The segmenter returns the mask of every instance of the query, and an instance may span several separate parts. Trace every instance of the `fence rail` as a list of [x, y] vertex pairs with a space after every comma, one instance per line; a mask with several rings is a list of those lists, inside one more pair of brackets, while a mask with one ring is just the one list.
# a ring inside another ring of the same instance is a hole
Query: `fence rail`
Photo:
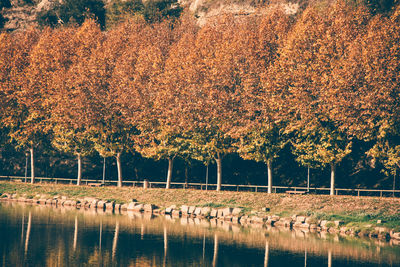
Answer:
[[[371, 196], [388, 197], [400, 197], [400, 190], [370, 189], [361, 189], [357, 188], [355, 189], [335, 188], [335, 195]], [[272, 188], [274, 193], [284, 193], [287, 191], [303, 191], [316, 194], [330, 194], [330, 188], [313, 187], [289, 186], [273, 186]], [[268, 186], [264, 185], [244, 185], [222, 184], [220, 189], [227, 191], [239, 191], [262, 192], [267, 192]], [[217, 186], [216, 184], [193, 183], [171, 182], [171, 188], [195, 189], [202, 190], [215, 190]], [[154, 182], [145, 180], [141, 181], [123, 181], [123, 186], [143, 187], [146, 182], [149, 188], [164, 188], [167, 182]], [[60, 178], [36, 177], [35, 180], [40, 183], [71, 184], [76, 183], [76, 178]], [[16, 181], [29, 182], [31, 177], [14, 176], [0, 176], [0, 180]], [[87, 185], [93, 183], [102, 183], [102, 180], [86, 179], [82, 179], [81, 182]], [[105, 180], [104, 185], [117, 185], [118, 180]]]

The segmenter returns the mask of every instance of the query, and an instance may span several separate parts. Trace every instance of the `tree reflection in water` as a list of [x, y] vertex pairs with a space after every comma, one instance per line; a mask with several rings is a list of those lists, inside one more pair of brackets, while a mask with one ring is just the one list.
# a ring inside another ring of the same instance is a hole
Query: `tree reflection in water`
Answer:
[[126, 215], [96, 212], [92, 210], [79, 210], [61, 207], [55, 208], [47, 206], [25, 206], [15, 203], [0, 203], [0, 217], [1, 237], [0, 248], [5, 266], [20, 266], [32, 262], [39, 266], [47, 266], [57, 264], [69, 266], [88, 265], [108, 266], [112, 265], [127, 266], [195, 266], [273, 266], [289, 264], [300, 266], [373, 266], [377, 265], [398, 266], [400, 261], [400, 247], [389, 242], [306, 232], [275, 228], [253, 227], [244, 227], [224, 221], [209, 221], [200, 219], [152, 217], [138, 213]]

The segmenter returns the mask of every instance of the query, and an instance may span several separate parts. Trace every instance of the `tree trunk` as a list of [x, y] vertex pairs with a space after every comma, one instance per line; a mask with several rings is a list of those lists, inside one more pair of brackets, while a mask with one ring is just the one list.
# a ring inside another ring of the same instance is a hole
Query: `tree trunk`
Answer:
[[217, 169], [217, 186], [216, 191], [220, 191], [221, 190], [222, 176], [222, 160], [219, 154], [218, 155], [217, 159], [216, 157]]
[[335, 171], [336, 165], [333, 163], [329, 164], [331, 165], [331, 179], [330, 190], [330, 194], [331, 196], [335, 195], [335, 175], [336, 169]]
[[30, 148], [31, 162], [31, 183], [32, 185], [35, 181], [35, 171], [34, 156], [34, 149], [32, 148]]
[[77, 153], [78, 168], [77, 181], [77, 183], [78, 187], [81, 183], [82, 174], [81, 176], [82, 166], [81, 153]]
[[172, 176], [173, 166], [173, 162], [174, 158], [173, 157], [169, 157], [168, 160], [168, 169], [167, 176], [166, 189], [169, 189], [170, 187]]
[[267, 161], [268, 177], [268, 193], [271, 194], [272, 192], [272, 183], [273, 179], [272, 174], [272, 159], [270, 159]]
[[117, 165], [118, 175], [118, 182], [117, 186], [120, 187], [122, 187], [122, 175], [121, 160], [120, 158], [121, 154], [119, 151], [116, 156]]

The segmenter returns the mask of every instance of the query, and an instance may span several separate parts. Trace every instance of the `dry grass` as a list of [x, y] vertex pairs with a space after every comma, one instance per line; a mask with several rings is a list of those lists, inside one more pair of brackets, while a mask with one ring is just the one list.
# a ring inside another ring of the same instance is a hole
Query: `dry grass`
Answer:
[[65, 196], [76, 199], [88, 196], [106, 200], [113, 200], [120, 203], [125, 203], [134, 200], [143, 203], [151, 203], [163, 208], [173, 205], [186, 205], [220, 207], [242, 207], [247, 214], [254, 210], [259, 211], [263, 208], [270, 208], [270, 214], [278, 214], [284, 216], [290, 216], [294, 214], [311, 216], [321, 219], [340, 219], [347, 223], [352, 222], [374, 223], [378, 219], [386, 220], [388, 225], [392, 227], [400, 227], [400, 199], [396, 198], [361, 197], [345, 196], [305, 195], [272, 194], [249, 192], [224, 192], [176, 189], [147, 189], [127, 187], [119, 188], [112, 186], [98, 188], [94, 187], [70, 185], [42, 184], [31, 185], [18, 182], [0, 182], [0, 193], [15, 193], [19, 196], [34, 197], [40, 197], [37, 195], [56, 196]]

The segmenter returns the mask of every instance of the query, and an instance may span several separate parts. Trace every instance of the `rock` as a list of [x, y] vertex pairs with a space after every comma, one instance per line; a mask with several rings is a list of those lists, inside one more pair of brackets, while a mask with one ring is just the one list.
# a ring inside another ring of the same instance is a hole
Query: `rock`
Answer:
[[310, 217], [308, 217], [305, 219], [305, 223], [312, 224], [316, 222], [316, 220]]
[[156, 207], [155, 205], [151, 204], [145, 204], [143, 207], [144, 212], [148, 212], [152, 213], [153, 211]]
[[232, 218], [232, 222], [238, 224], [239, 222], [241, 217], [233, 216]]
[[385, 222], [387, 221], [381, 220], [377, 220], [377, 224], [387, 223]]
[[119, 212], [121, 209], [121, 204], [115, 204], [114, 208], [115, 212]]
[[222, 210], [222, 215], [223, 217], [227, 216], [231, 216], [232, 215], [232, 211], [233, 209], [228, 207]]
[[201, 208], [201, 214], [205, 216], [206, 216], [210, 215], [211, 209], [210, 207], [205, 207]]
[[171, 214], [173, 217], [180, 217], [181, 215], [181, 211], [179, 210], [173, 210]]
[[240, 224], [242, 224], [242, 225], [247, 223], [248, 219], [248, 216], [244, 215], [246, 216], [242, 216], [239, 220]]
[[223, 219], [225, 221], [232, 221], [232, 216], [230, 215], [228, 216], [224, 216]]
[[217, 218], [222, 218], [223, 216], [223, 209], [218, 209]]
[[160, 214], [161, 213], [161, 209], [156, 209], [158, 208], [152, 210], [153, 215], [154, 214]]
[[71, 206], [76, 206], [78, 202], [74, 200], [71, 200], [70, 203]]
[[391, 231], [390, 236], [392, 238], [396, 240], [400, 240], [400, 232], [395, 232]]
[[292, 228], [299, 228], [302, 224], [302, 222], [295, 221], [292, 226], [294, 227]]
[[252, 216], [250, 219], [250, 222], [253, 223], [262, 224], [264, 223], [264, 219], [261, 217], [256, 216]]
[[265, 207], [261, 209], [263, 212], [269, 212], [270, 210], [270, 208]]
[[389, 232], [387, 228], [385, 227], [375, 227], [375, 231], [380, 234], [380, 233], [384, 233], [384, 232], [388, 233]]
[[306, 221], [306, 217], [304, 216], [297, 216], [295, 220], [296, 222], [303, 223]]
[[289, 227], [287, 228], [291, 227], [293, 222], [291, 218], [281, 218], [280, 220], [275, 222], [274, 225], [274, 226], [283, 227]]
[[137, 202], [129, 202], [131, 203], [127, 204], [127, 210], [129, 211], [133, 211], [135, 206], [137, 205]]
[[97, 207], [98, 200], [96, 199], [95, 199], [91, 201], [90, 204], [90, 208], [92, 208], [96, 209]]
[[266, 219], [268, 220], [264, 223], [267, 225], [273, 226], [275, 222], [276, 221], [274, 221], [269, 218], [270, 219]]
[[193, 215], [196, 209], [196, 206], [190, 206], [188, 210], [188, 214], [189, 214]]
[[339, 227], [343, 225], [345, 223], [343, 221], [339, 220], [335, 220], [334, 223], [336, 226], [337, 227]]
[[189, 208], [188, 206], [184, 205], [182, 205], [181, 208], [181, 213], [184, 214], [188, 214]]
[[322, 220], [320, 223], [321, 228], [322, 227], [325, 227], [328, 222], [327, 220]]
[[167, 208], [166, 207], [165, 214], [171, 214], [174, 209], [176, 209], [176, 205], [173, 205], [171, 206]]
[[138, 204], [133, 207], [133, 211], [139, 212], [143, 211], [144, 207], [144, 205], [142, 204]]
[[202, 208], [201, 207], [197, 207], [194, 212], [194, 215], [198, 216], [202, 214]]
[[97, 205], [97, 209], [100, 210], [104, 210], [105, 208], [105, 204], [107, 204], [103, 201], [98, 201]]
[[241, 214], [242, 210], [241, 208], [234, 208], [232, 211], [232, 216], [237, 216]]
[[125, 203], [121, 205], [120, 208], [121, 211], [126, 211], [128, 208], [128, 204], [125, 204]]
[[106, 203], [105, 206], [106, 210], [114, 210], [115, 204], [115, 203], [113, 200], [112, 202]]
[[339, 231], [339, 230], [335, 228], [331, 227], [330, 226], [327, 230], [328, 232], [332, 234], [340, 232]]
[[218, 216], [218, 210], [216, 209], [212, 209], [210, 215], [211, 218], [214, 218]]
[[306, 223], [304, 223], [300, 225], [301, 230], [302, 229], [306, 229], [309, 230], [310, 228], [310, 224]]

